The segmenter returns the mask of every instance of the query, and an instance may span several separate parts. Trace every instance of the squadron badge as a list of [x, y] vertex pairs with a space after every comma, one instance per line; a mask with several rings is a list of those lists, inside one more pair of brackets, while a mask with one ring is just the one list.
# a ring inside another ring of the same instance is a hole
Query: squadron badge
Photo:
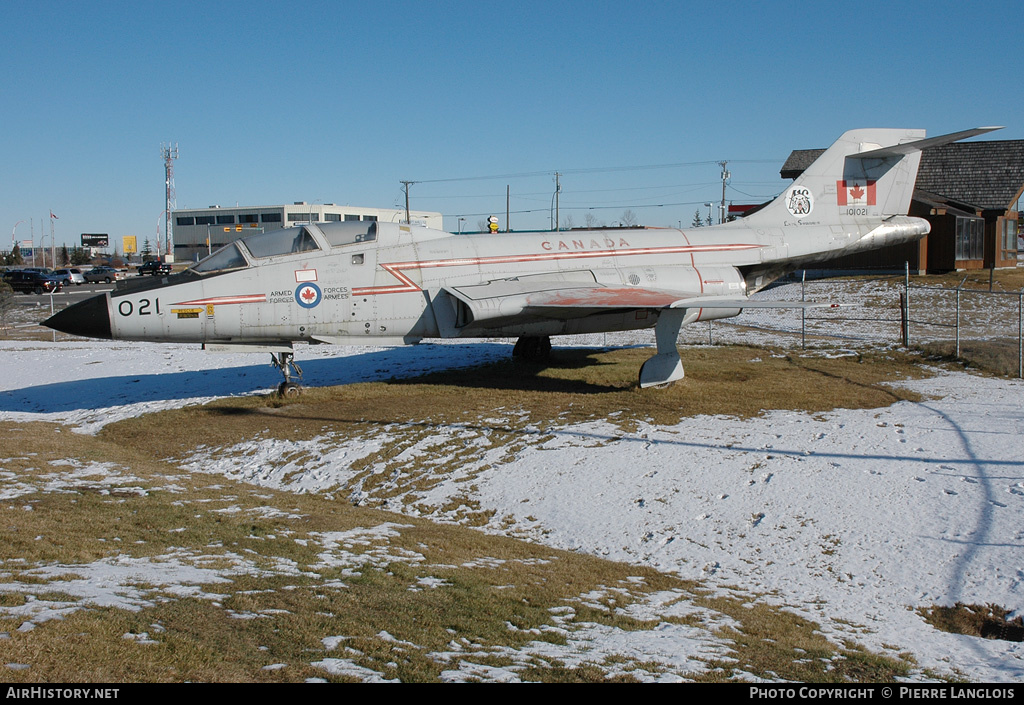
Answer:
[[810, 188], [803, 186], [793, 186], [786, 195], [786, 206], [789, 213], [795, 217], [800, 218], [810, 215], [813, 207], [813, 198]]

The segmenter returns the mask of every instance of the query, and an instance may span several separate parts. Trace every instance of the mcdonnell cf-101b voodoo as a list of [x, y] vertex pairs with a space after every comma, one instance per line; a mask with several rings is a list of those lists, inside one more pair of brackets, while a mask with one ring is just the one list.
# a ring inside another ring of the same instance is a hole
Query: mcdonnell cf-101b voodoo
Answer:
[[268, 350], [284, 375], [281, 394], [293, 394], [294, 343], [373, 344], [412, 344], [428, 338], [519, 337], [513, 354], [533, 359], [546, 357], [551, 336], [654, 328], [657, 353], [642, 365], [638, 378], [642, 387], [666, 384], [684, 377], [676, 342], [682, 324], [737, 316], [743, 308], [820, 306], [814, 303], [753, 301], [747, 297], [778, 277], [805, 264], [921, 238], [929, 232], [929, 222], [907, 215], [923, 148], [952, 142], [999, 128], [980, 128], [928, 139], [923, 130], [863, 129], [846, 132], [771, 203], [749, 216], [716, 226], [689, 230], [669, 229], [576, 230], [489, 235], [455, 235], [415, 225], [364, 221], [311, 224], [253, 235], [230, 243], [186, 271], [133, 287], [123, 286], [74, 305], [49, 318], [44, 325], [70, 334], [111, 339], [205, 344], [208, 349]]

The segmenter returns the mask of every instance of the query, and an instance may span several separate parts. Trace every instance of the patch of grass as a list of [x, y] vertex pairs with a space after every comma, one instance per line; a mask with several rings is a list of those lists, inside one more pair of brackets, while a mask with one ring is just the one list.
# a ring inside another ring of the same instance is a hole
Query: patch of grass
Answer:
[[707, 673], [697, 676], [696, 680], [704, 682], [731, 680], [733, 673], [745, 673], [772, 680], [821, 683], [868, 682], [890, 682], [910, 675], [915, 665], [905, 654], [877, 654], [849, 642], [839, 649], [821, 633], [817, 624], [783, 609], [758, 602], [753, 604], [734, 598], [717, 598], [706, 601], [714, 608], [739, 620], [742, 625], [739, 629], [724, 629], [736, 646], [729, 660], [714, 661]]
[[926, 621], [937, 629], [951, 633], [1013, 641], [1024, 641], [1024, 620], [1019, 616], [1008, 620], [1010, 610], [991, 604], [986, 605], [966, 604], [958, 602], [951, 606], [934, 606], [927, 608], [919, 608], [917, 611]]
[[922, 286], [939, 286], [953, 288], [960, 286], [966, 289], [983, 290], [988, 291], [991, 277], [993, 291], [1019, 291], [1024, 288], [1024, 268], [1005, 268], [995, 270], [993, 274], [989, 269], [979, 269], [911, 277], [911, 284]]
[[962, 340], [960, 346], [960, 357], [956, 358], [956, 349], [955, 342], [949, 341], [926, 343], [914, 347], [929, 359], [941, 362], [961, 364], [965, 367], [1003, 376], [1017, 377], [1020, 370], [1020, 357], [1017, 339], [994, 339], [992, 340]]

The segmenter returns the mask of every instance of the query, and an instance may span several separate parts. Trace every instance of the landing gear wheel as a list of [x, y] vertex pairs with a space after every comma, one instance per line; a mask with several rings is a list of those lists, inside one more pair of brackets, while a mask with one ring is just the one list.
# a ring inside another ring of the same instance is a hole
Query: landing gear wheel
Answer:
[[282, 373], [284, 380], [278, 387], [278, 394], [281, 398], [292, 399], [298, 396], [301, 391], [301, 386], [291, 380], [292, 369], [298, 377], [302, 378], [302, 370], [294, 361], [294, 354], [290, 352], [282, 352], [280, 353], [271, 353], [272, 361], [272, 365], [278, 368]]
[[290, 399], [296, 398], [301, 393], [301, 388], [298, 384], [291, 382], [282, 382], [278, 388], [278, 395], [283, 398]]
[[543, 362], [549, 359], [551, 350], [550, 336], [522, 336], [517, 341], [513, 350], [513, 357], [519, 359], [530, 362]]

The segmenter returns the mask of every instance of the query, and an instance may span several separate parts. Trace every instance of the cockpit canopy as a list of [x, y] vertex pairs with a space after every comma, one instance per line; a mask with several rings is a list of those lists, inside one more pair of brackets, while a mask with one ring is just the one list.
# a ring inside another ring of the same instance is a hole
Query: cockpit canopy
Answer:
[[376, 222], [352, 221], [295, 227], [256, 234], [229, 243], [195, 265], [191, 270], [201, 273], [206, 273], [248, 267], [253, 261], [272, 257], [321, 250], [322, 246], [318, 241], [317, 234], [323, 237], [331, 248], [376, 240]]

